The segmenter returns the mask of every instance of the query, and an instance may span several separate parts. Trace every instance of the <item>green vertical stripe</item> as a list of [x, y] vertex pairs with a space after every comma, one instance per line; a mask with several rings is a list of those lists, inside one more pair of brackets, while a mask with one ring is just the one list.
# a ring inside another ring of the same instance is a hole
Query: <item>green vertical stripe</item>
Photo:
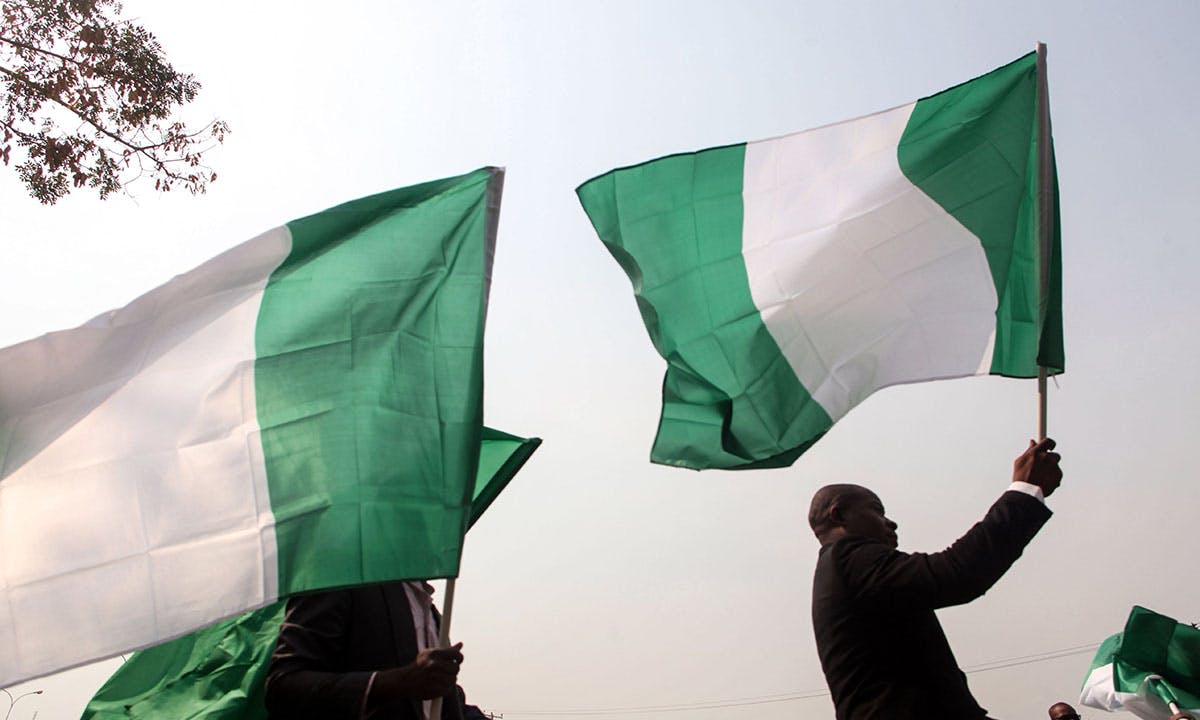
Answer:
[[897, 152], [902, 171], [917, 186], [979, 238], [985, 252], [998, 294], [997, 331], [991, 373], [1019, 377], [1037, 376], [1039, 360], [1054, 373], [1064, 369], [1062, 346], [1060, 260], [1057, 211], [1051, 272], [1051, 290], [1044, 306], [1039, 303], [1040, 267], [1037, 192], [1037, 88], [1036, 55], [1032, 53], [985, 75], [917, 102]]
[[494, 171], [486, 170], [372, 196], [290, 223], [294, 250], [272, 276], [264, 294], [257, 330], [256, 395], [272, 504], [276, 519], [280, 595], [323, 587], [408, 578], [455, 576], [478, 459], [481, 420], [482, 340], [495, 214], [489, 211], [489, 185], [500, 181]]
[[694, 468], [782, 467], [789, 464], [831, 426], [830, 418], [801, 385], [760, 316], [752, 298], [742, 254], [744, 144], [664, 158], [608, 173], [579, 186], [577, 193], [599, 236], [631, 279], [640, 312], [655, 346], [669, 364], [663, 386], [663, 411], [651, 458], [655, 462]]
[[[1052, 155], [1053, 209], [1048, 292], [1043, 301], [1044, 305], [1041, 316], [1043, 321], [1037, 360], [1037, 364], [1048, 369], [1053, 373], [1065, 371], [1065, 355], [1063, 333], [1062, 300], [1062, 273], [1061, 222], [1056, 163]], [[1037, 147], [1033, 151], [1036, 158]], [[1050, 149], [1053, 155], [1053, 143]]]

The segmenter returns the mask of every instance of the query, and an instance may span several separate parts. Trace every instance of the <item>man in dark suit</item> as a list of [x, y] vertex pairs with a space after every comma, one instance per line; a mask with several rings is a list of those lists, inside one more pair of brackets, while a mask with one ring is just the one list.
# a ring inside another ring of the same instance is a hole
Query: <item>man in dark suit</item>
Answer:
[[422, 720], [427, 717], [430, 699], [443, 697], [442, 716], [443, 720], [484, 720], [481, 710], [466, 704], [456, 679], [463, 658], [460, 643], [448, 648], [436, 648], [438, 618], [429, 596], [433, 589], [421, 582], [396, 582], [324, 592], [290, 598], [266, 681], [266, 703], [270, 720]]
[[812, 612], [818, 652], [839, 720], [904, 720], [911, 719], [978, 720], [987, 716], [971, 694], [934, 613], [935, 609], [966, 603], [984, 594], [1010, 567], [1051, 514], [1043, 500], [1059, 486], [1062, 475], [1053, 439], [1031, 444], [1014, 463], [1013, 483], [990, 508], [985, 517], [945, 551], [929, 554], [897, 551], [897, 524], [886, 517], [882, 502], [871, 490], [855, 485], [830, 485], [819, 490], [813, 498], [808, 520], [821, 545], [814, 578]]

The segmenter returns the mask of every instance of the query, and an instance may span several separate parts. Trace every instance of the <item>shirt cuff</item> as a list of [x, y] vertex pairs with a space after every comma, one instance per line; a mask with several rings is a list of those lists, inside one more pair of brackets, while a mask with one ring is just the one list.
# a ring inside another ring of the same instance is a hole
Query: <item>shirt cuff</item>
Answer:
[[1006, 490], [1020, 492], [1034, 497], [1045, 505], [1045, 497], [1041, 488], [1034, 484], [1022, 481], [1014, 481]]

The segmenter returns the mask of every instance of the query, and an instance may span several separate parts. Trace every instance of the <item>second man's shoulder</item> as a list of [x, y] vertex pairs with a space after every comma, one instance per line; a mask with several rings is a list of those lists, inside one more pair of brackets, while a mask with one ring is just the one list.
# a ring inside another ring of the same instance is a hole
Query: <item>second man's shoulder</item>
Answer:
[[841, 566], [850, 563], [859, 564], [883, 561], [892, 556], [906, 556], [907, 554], [879, 540], [863, 536], [844, 536], [822, 547], [819, 562], [823, 561]]

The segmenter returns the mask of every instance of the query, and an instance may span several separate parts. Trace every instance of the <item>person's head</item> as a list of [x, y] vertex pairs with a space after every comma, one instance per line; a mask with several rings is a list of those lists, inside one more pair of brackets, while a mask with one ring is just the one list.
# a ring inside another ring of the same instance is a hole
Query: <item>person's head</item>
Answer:
[[1064, 702], [1058, 702], [1048, 708], [1048, 713], [1050, 720], [1080, 720], [1080, 716], [1072, 706]]
[[886, 517], [884, 508], [878, 496], [866, 488], [851, 484], [836, 484], [823, 487], [814, 494], [809, 509], [809, 524], [815, 535], [823, 545], [845, 536], [863, 536], [897, 547], [897, 524]]

